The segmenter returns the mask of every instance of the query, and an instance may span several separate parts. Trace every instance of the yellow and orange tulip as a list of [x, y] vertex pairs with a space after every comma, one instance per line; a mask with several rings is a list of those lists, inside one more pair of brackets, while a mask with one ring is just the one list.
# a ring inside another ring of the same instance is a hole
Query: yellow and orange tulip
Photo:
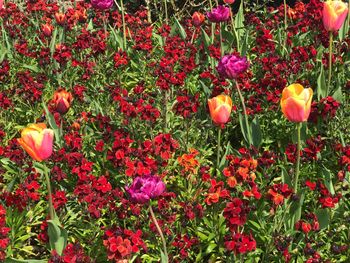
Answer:
[[52, 153], [53, 147], [54, 132], [50, 129], [48, 129], [44, 123], [40, 123], [36, 124], [31, 124], [22, 130], [21, 134], [21, 138], [17, 139], [19, 143], [23, 148], [34, 160], [38, 161], [42, 161], [50, 157]]
[[323, 22], [324, 26], [327, 31], [336, 31], [340, 29], [344, 22], [346, 18], [348, 12], [348, 8], [347, 4], [341, 1], [325, 1], [323, 5]]
[[224, 124], [228, 122], [231, 113], [232, 107], [232, 101], [230, 97], [222, 94], [208, 100], [208, 104], [211, 117], [214, 123], [219, 124]]
[[54, 94], [52, 102], [53, 102], [55, 109], [55, 110], [61, 114], [65, 114], [69, 109], [73, 98], [71, 93], [66, 91], [66, 90], [59, 88]]
[[281, 105], [282, 111], [284, 115], [289, 121], [296, 122], [306, 122], [310, 114], [313, 91], [311, 88], [305, 89], [302, 85], [298, 84], [292, 84], [285, 88], [282, 93]]

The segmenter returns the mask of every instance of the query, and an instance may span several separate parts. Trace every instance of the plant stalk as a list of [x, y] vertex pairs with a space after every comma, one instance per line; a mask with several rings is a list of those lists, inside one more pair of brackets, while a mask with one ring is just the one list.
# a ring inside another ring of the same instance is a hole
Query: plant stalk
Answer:
[[302, 123], [300, 122], [301, 123], [297, 123], [297, 156], [296, 165], [294, 181], [293, 185], [296, 193], [298, 189], [298, 184], [300, 169], [300, 159], [301, 141], [301, 129]]
[[220, 163], [220, 159], [221, 143], [221, 128], [219, 125], [218, 130], [218, 134], [217, 149], [217, 159], [216, 166], [218, 170], [219, 168]]
[[248, 135], [248, 142], [249, 146], [250, 146], [252, 142], [250, 128], [248, 120], [248, 117], [246, 108], [245, 104], [244, 99], [241, 92], [238, 84], [236, 80], [236, 86], [239, 97], [240, 98], [243, 110], [245, 122], [247, 135]]
[[123, 47], [125, 52], [126, 50], [127, 45], [126, 40], [126, 31], [125, 16], [125, 12], [124, 7], [123, 0], [121, 0], [121, 6], [122, 16], [123, 32]]
[[225, 55], [224, 54], [223, 49], [223, 45], [222, 30], [222, 24], [220, 21], [219, 26], [219, 30], [220, 44], [220, 48], [221, 56]]
[[331, 30], [329, 33], [329, 59], [328, 64], [329, 62], [328, 73], [328, 82], [326, 96], [330, 95], [329, 94], [331, 83], [332, 67], [332, 55], [333, 39], [333, 33]]
[[52, 197], [51, 185], [49, 176], [48, 171], [48, 169], [45, 164], [44, 167], [44, 174], [46, 182], [47, 189], [48, 193], [49, 201], [49, 212], [50, 220], [53, 220], [54, 218], [54, 209]]
[[287, 7], [286, 0], [284, 0], [284, 21], [285, 31], [286, 31], [288, 27], [287, 20]]
[[149, 204], [149, 208], [152, 220], [155, 225], [160, 236], [163, 244], [164, 253], [167, 260], [168, 262], [169, 258], [168, 256], [166, 242], [164, 236], [160, 227], [155, 216], [152, 208], [151, 203]]

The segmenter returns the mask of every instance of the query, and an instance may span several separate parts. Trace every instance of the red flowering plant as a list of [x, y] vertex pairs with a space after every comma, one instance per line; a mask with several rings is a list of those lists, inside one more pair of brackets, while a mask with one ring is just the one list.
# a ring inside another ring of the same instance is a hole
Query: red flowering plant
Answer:
[[[348, 2], [342, 1], [284, 1], [261, 1], [257, 4], [246, 1], [159, 1], [99, 1], [37, 1], [0, 1], [0, 262], [35, 261], [42, 262], [336, 262], [348, 262], [349, 255], [350, 139], [349, 131], [350, 88], [350, 50]], [[45, 175], [38, 172], [36, 161], [46, 161], [50, 176], [44, 185], [52, 185], [50, 189], [41, 184]], [[21, 131], [28, 122], [33, 123]]]

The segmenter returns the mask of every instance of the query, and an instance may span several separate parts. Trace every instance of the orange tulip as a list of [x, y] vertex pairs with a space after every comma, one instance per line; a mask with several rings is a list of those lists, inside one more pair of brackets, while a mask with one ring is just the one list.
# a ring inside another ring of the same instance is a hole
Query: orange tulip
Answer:
[[204, 22], [205, 21], [205, 17], [202, 13], [198, 12], [194, 12], [192, 16], [192, 21], [193, 25], [197, 27], [201, 26]]
[[39, 123], [37, 124], [31, 124], [27, 127], [22, 130], [21, 134], [21, 138], [17, 139], [19, 143], [28, 154], [34, 159], [38, 161], [41, 161], [50, 157], [52, 153], [53, 145], [54, 133], [52, 129], [47, 129], [45, 123]]
[[69, 110], [71, 102], [72, 102], [73, 98], [71, 93], [66, 91], [66, 90], [59, 88], [54, 94], [53, 100], [52, 101], [54, 105], [56, 111], [62, 114], [66, 113]]
[[220, 95], [208, 100], [208, 104], [210, 112], [211, 117], [214, 123], [219, 124], [226, 124], [229, 119], [231, 113], [232, 107], [232, 101], [230, 97], [226, 95]]
[[341, 1], [328, 1], [323, 3], [323, 22], [324, 26], [327, 31], [336, 31], [340, 29], [344, 22], [346, 18], [348, 12], [348, 8], [347, 4]]
[[310, 113], [311, 107], [311, 103], [313, 94], [313, 90], [311, 88], [305, 89], [302, 85], [298, 84], [293, 84], [283, 89], [282, 95], [281, 104], [282, 111], [284, 115], [289, 121], [296, 122], [302, 122], [307, 121]]

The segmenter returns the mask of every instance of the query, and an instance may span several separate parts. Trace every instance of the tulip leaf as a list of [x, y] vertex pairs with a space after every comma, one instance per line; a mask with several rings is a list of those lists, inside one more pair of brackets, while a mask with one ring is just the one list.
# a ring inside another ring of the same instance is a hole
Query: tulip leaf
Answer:
[[182, 39], [186, 39], [187, 35], [183, 27], [175, 17], [174, 20], [175, 18], [175, 22], [173, 26], [171, 31], [171, 35], [174, 35], [175, 32], [178, 31]]
[[209, 47], [211, 43], [211, 39], [210, 38], [203, 28], [201, 28], [203, 40], [204, 41], [204, 45], [207, 49]]
[[324, 183], [330, 193], [333, 195], [335, 194], [335, 190], [333, 185], [332, 178], [333, 177], [331, 172], [327, 169], [326, 168], [322, 169], [322, 176], [324, 180]]
[[326, 83], [324, 70], [323, 65], [321, 62], [321, 66], [320, 73], [317, 79], [317, 96], [318, 100], [327, 96], [328, 96], [327, 91], [327, 87]]
[[50, 113], [47, 107], [43, 101], [43, 107], [45, 111], [46, 117], [47, 120], [51, 128], [53, 129], [55, 137], [55, 141], [60, 148], [62, 147], [62, 130], [61, 128], [57, 126], [54, 116]]
[[66, 247], [68, 235], [66, 230], [62, 227], [57, 216], [52, 220], [47, 220], [48, 226], [48, 231], [49, 241], [51, 249], [53, 249], [60, 255], [62, 255], [64, 248]]
[[241, 113], [239, 113], [239, 121], [242, 133], [245, 140], [245, 141], [249, 143], [248, 136], [248, 130], [245, 124], [243, 117]]
[[343, 24], [339, 31], [338, 37], [339, 35], [339, 40], [342, 41], [346, 38], [346, 36], [349, 31], [349, 27], [350, 13], [350, 9], [346, 19]]
[[163, 251], [161, 249], [161, 263], [168, 263], [168, 259]]
[[28, 259], [22, 260], [10, 258], [8, 258], [3, 262], [8, 263], [45, 263], [48, 261], [46, 260], [42, 260]]
[[288, 229], [293, 229], [295, 225], [296, 222], [300, 220], [301, 216], [302, 207], [304, 202], [305, 192], [305, 190], [302, 190], [298, 193], [299, 199], [300, 200], [294, 201], [290, 207], [289, 212], [289, 219], [287, 222]]
[[323, 229], [327, 227], [329, 223], [329, 214], [327, 210], [328, 209], [320, 209], [315, 212], [315, 213], [319, 222], [320, 228], [321, 229]]
[[260, 125], [259, 121], [257, 117], [255, 117], [251, 123], [250, 126], [251, 131], [252, 145], [253, 143], [254, 147], [259, 148], [259, 145], [260, 147], [262, 141], [262, 137]]

